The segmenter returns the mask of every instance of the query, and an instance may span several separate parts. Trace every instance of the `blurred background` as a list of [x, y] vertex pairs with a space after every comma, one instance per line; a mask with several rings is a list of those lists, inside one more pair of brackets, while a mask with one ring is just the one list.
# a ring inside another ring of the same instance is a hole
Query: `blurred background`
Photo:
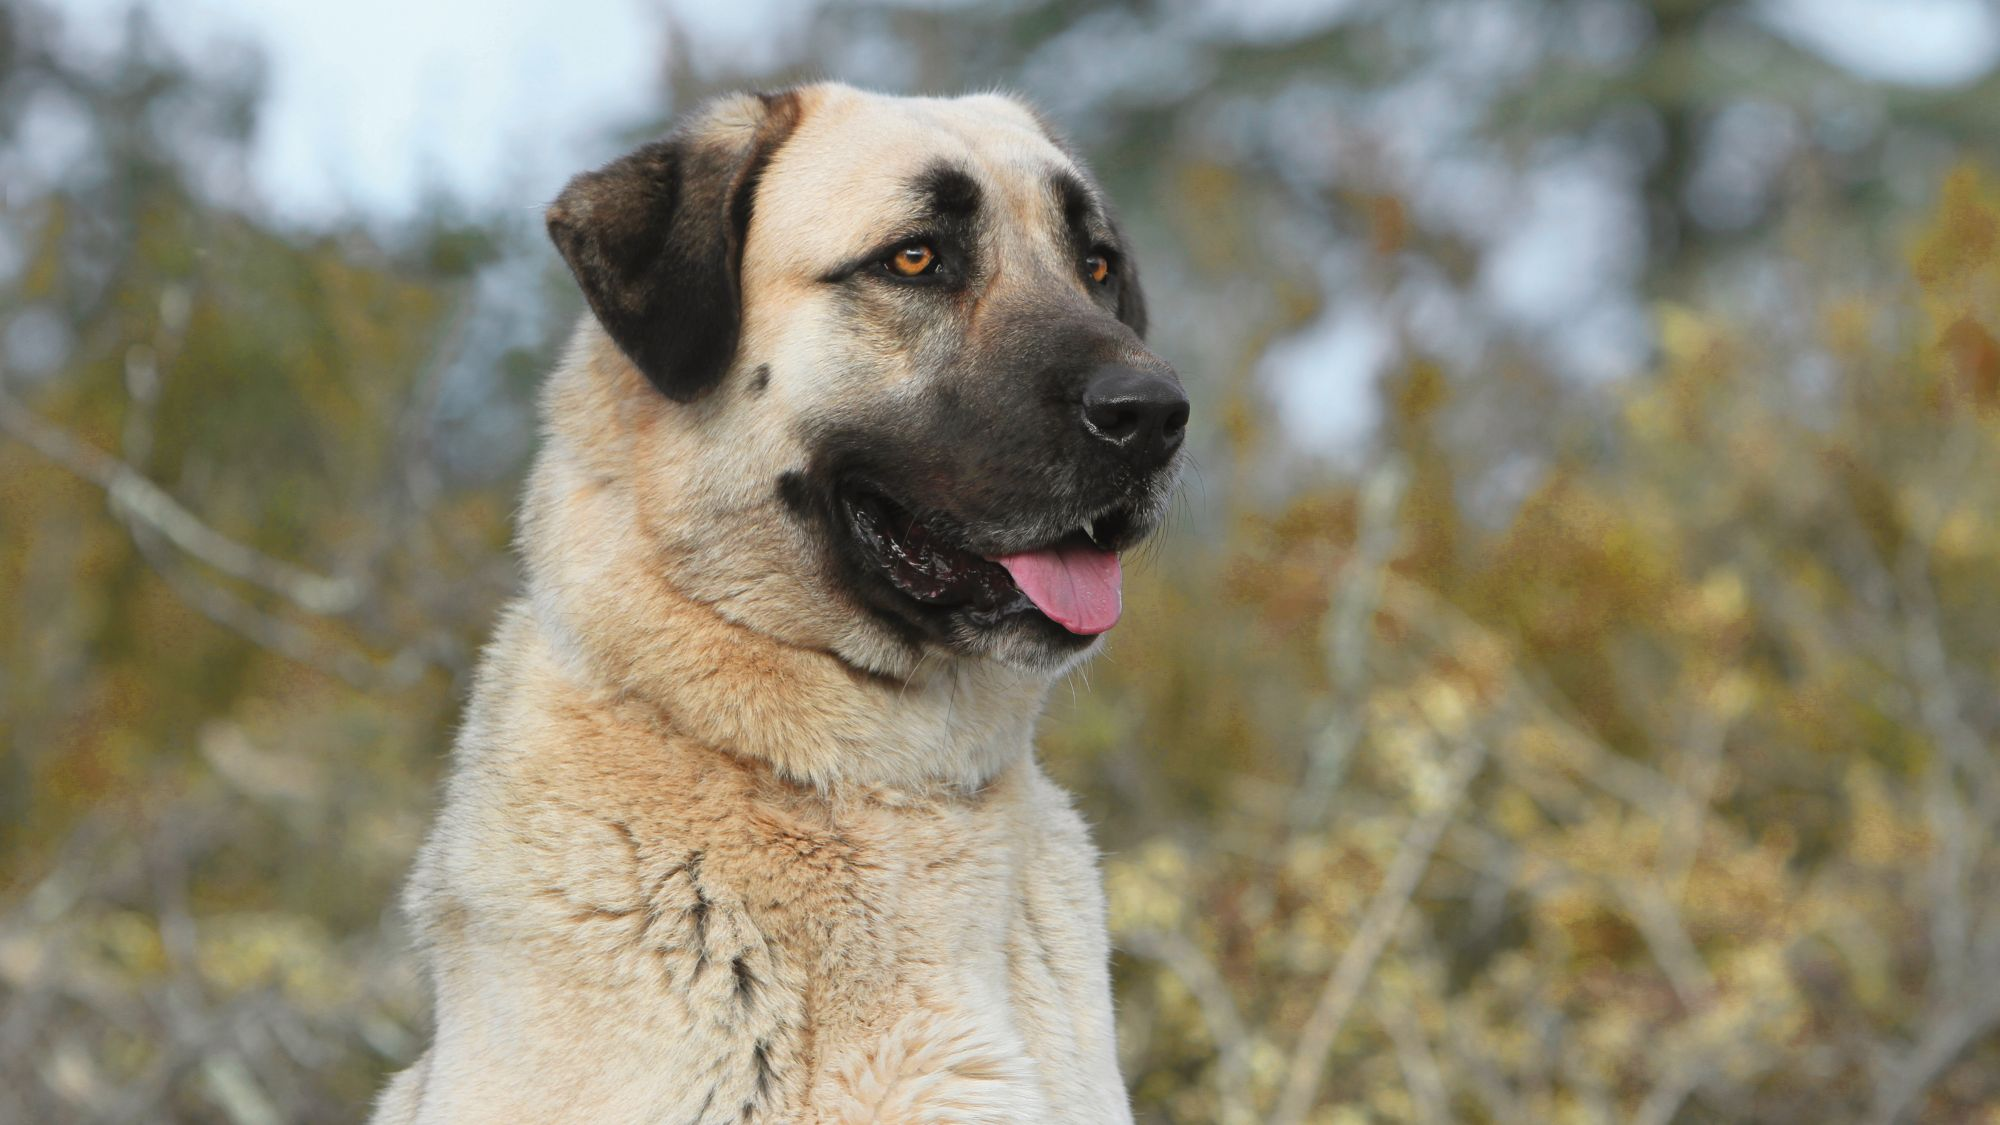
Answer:
[[1165, 542], [1131, 567], [1128, 614], [1103, 656], [1056, 692], [1041, 742], [1107, 851], [1123, 1063], [1141, 1122], [2000, 1122], [2000, 189], [2000, 6], [1985, 0], [1154, 0], [1145, 3], [583, 0], [563, 3], [0, 0], [0, 1122], [350, 1122], [424, 1040], [427, 1002], [393, 900], [428, 816], [477, 648], [516, 580], [509, 517], [534, 438], [532, 393], [581, 303], [540, 232], [540, 209], [566, 177], [652, 135], [706, 92], [828, 75], [894, 92], [1018, 90], [1067, 128], [1119, 202], [1145, 268], [1158, 348], [1181, 368], [1196, 404], [1195, 467]]

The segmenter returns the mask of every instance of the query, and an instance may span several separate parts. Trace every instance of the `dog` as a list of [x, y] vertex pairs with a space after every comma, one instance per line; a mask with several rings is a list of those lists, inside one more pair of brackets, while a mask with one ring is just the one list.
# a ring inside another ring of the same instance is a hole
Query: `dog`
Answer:
[[1079, 1122], [1132, 1120], [1115, 1053], [1104, 898], [1087, 826], [1034, 760], [1031, 731], [1052, 682], [1088, 655], [1122, 612], [1119, 557], [1164, 518], [1190, 409], [1176, 372], [1142, 342], [1147, 316], [1130, 248], [1087, 170], [1034, 112], [1005, 95], [903, 99], [827, 83], [709, 102], [662, 139], [570, 182], [546, 212], [547, 227], [589, 306], [541, 398], [544, 432], [518, 524], [526, 580], [483, 655], [437, 817], [404, 897], [435, 999], [434, 1040], [379, 1096], [375, 1122]]

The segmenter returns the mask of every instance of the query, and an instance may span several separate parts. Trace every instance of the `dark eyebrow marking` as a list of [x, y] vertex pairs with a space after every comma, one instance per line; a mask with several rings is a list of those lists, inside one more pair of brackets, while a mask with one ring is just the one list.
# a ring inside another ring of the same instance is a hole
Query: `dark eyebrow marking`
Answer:
[[937, 162], [914, 177], [912, 188], [926, 217], [938, 221], [968, 221], [981, 209], [982, 193], [977, 181], [964, 168], [945, 162]]
[[934, 242], [938, 251], [958, 254], [962, 262], [974, 242], [984, 198], [980, 185], [968, 169], [948, 161], [934, 161], [906, 181], [906, 190], [913, 207], [880, 244], [821, 276], [824, 283], [842, 282], [880, 260], [900, 243], [916, 240]]
[[822, 276], [822, 282], [841, 282], [880, 260], [901, 242], [935, 242], [939, 252], [958, 252], [961, 261], [971, 250], [980, 221], [980, 211], [987, 197], [964, 165], [938, 159], [903, 183], [913, 207], [891, 231], [884, 242]]
[[1107, 235], [1108, 217], [1103, 214], [1094, 194], [1084, 181], [1068, 168], [1058, 168], [1049, 175], [1050, 187], [1061, 209], [1064, 229], [1077, 255], [1089, 254], [1096, 246], [1106, 242], [1115, 242], [1115, 235]]
[[1051, 186], [1060, 203], [1066, 225], [1073, 229], [1082, 229], [1095, 208], [1090, 191], [1076, 175], [1067, 169], [1058, 169], [1050, 175]]

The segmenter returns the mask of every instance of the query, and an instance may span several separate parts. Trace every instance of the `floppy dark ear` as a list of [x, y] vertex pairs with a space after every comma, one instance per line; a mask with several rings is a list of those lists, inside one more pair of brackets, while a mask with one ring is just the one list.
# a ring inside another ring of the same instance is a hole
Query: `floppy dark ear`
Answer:
[[622, 351], [660, 391], [678, 402], [694, 401], [720, 382], [734, 359], [741, 326], [740, 264], [758, 181], [769, 159], [798, 123], [798, 96], [789, 93], [732, 97], [708, 105], [673, 133], [597, 170], [574, 177], [546, 212], [547, 228], [599, 322]]

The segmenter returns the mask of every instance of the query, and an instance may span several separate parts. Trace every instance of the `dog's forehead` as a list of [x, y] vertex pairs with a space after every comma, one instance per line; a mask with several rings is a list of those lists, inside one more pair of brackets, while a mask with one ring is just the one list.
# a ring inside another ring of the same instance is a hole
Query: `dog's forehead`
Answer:
[[817, 87], [808, 92], [802, 121], [765, 170], [757, 201], [758, 225], [787, 232], [788, 253], [842, 258], [875, 242], [912, 210], [911, 183], [941, 165], [963, 170], [979, 184], [990, 205], [1006, 208], [1025, 222], [1050, 205], [1049, 178], [1057, 172], [1081, 173], [1026, 107], [1001, 95], [983, 95], [950, 99], [889, 97], [841, 87]]

